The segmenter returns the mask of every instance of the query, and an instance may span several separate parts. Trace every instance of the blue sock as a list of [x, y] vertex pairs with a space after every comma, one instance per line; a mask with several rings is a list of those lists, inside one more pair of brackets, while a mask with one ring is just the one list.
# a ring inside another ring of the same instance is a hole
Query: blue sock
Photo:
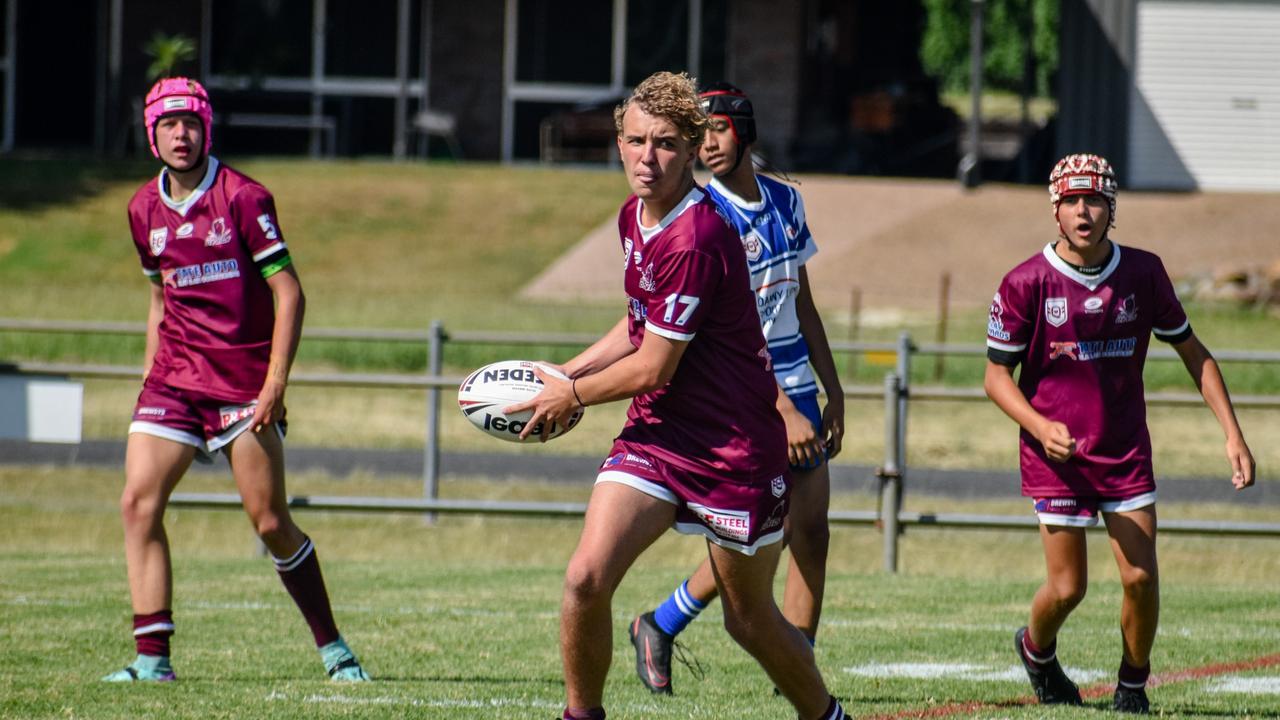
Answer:
[[685, 580], [655, 611], [655, 622], [663, 631], [673, 636], [677, 635], [687, 627], [700, 613], [706, 607], [706, 603], [700, 602], [691, 595], [688, 590], [688, 580]]

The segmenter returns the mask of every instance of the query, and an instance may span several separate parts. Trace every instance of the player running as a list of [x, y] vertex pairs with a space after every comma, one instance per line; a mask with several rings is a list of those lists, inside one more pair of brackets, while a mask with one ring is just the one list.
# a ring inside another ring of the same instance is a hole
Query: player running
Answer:
[[144, 118], [152, 153], [166, 166], [134, 195], [128, 207], [129, 224], [145, 275], [151, 280], [143, 386], [130, 424], [125, 463], [126, 482], [121, 503], [137, 656], [130, 665], [103, 678], [107, 681], [166, 681], [176, 679], [170, 660], [170, 637], [174, 632], [170, 551], [163, 520], [168, 498], [194, 459], [209, 461], [218, 450], [226, 454], [245, 509], [259, 537], [272, 554], [278, 575], [309, 625], [329, 677], [337, 681], [364, 681], [369, 679], [337, 630], [313, 543], [293, 522], [286, 503], [283, 445], [286, 386], [303, 319], [305, 297], [278, 224], [273, 198], [263, 186], [210, 156], [212, 111], [205, 89], [187, 78], [166, 78], [157, 83], [146, 96]]
[[[1152, 253], [1116, 244], [1107, 235], [1115, 220], [1117, 178], [1108, 162], [1097, 155], [1079, 154], [1064, 157], [1051, 172], [1049, 191], [1060, 238], [1006, 274], [990, 308], [985, 386], [988, 397], [1021, 426], [1020, 449], [1023, 495], [1033, 498], [1047, 565], [1047, 578], [1033, 599], [1028, 625], [1015, 632], [1015, 648], [1041, 704], [1082, 704], [1078, 689], [1062, 670], [1056, 655], [1057, 633], [1088, 588], [1085, 529], [1104, 519], [1124, 587], [1121, 614], [1122, 656], [1113, 703], [1115, 711], [1149, 713], [1145, 690], [1159, 613], [1159, 590], [1156, 551], [1156, 497], [1150, 437], [1147, 426], [1142, 373], [1151, 335], [1173, 346], [1224, 431], [1233, 484], [1238, 491], [1253, 484], [1255, 464], [1236, 419], [1222, 375], [1212, 356], [1195, 336], [1160, 259]], [[1016, 384], [1012, 372], [1021, 363], [1022, 369]]]
[[[727, 83], [716, 83], [700, 95], [710, 123], [700, 150], [700, 160], [715, 175], [706, 189], [739, 236], [747, 257], [750, 281], [779, 389], [776, 406], [785, 423], [793, 491], [785, 528], [791, 555], [782, 612], [814, 645], [821, 610], [829, 535], [827, 520], [830, 488], [827, 460], [839, 453], [844, 430], [844, 399], [825, 331], [811, 294], [805, 263], [818, 252], [806, 223], [803, 200], [794, 188], [755, 172], [750, 151], [757, 138], [752, 102], [743, 91]], [[703, 562], [659, 607], [634, 619], [628, 631], [636, 653], [636, 671], [642, 683], [654, 693], [672, 694], [671, 661], [674, 638], [718, 595], [709, 559]], [[820, 411], [815, 369], [828, 401]]]
[[632, 397], [626, 424], [602, 465], [589, 501], [582, 536], [567, 569], [561, 613], [561, 646], [568, 702], [563, 717], [569, 720], [604, 719], [603, 689], [612, 653], [611, 598], [617, 586], [638, 555], [669, 528], [705, 536], [730, 635], [757, 660], [804, 720], [845, 718], [842, 707], [825, 686], [805, 637], [783, 617], [772, 598], [772, 581], [779, 555], [789, 496], [785, 427], [775, 408], [777, 389], [750, 287], [742, 244], [709, 196], [694, 183], [693, 166], [708, 123], [691, 78], [660, 71], [642, 82], [615, 112], [619, 151], [633, 195], [623, 204], [619, 217], [628, 312], [603, 338], [562, 366], [573, 381], [560, 381], [538, 372], [547, 387], [537, 397], [506, 410], [534, 409], [525, 434], [538, 424], [564, 423], [578, 407]]

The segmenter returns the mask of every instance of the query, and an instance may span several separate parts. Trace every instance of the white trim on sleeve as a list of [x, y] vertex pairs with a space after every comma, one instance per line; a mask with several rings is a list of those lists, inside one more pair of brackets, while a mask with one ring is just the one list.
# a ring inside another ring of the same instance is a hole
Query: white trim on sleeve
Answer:
[[999, 342], [988, 337], [987, 340], [987, 347], [1007, 352], [1020, 352], [1025, 350], [1029, 346], [1025, 343], [1016, 345]]
[[1159, 337], [1173, 337], [1185, 331], [1190, 325], [1188, 318], [1183, 324], [1176, 328], [1169, 330], [1153, 327], [1152, 332]]
[[646, 320], [645, 327], [646, 332], [650, 332], [669, 339], [683, 341], [690, 341], [695, 337], [696, 333], [683, 333], [655, 325]]

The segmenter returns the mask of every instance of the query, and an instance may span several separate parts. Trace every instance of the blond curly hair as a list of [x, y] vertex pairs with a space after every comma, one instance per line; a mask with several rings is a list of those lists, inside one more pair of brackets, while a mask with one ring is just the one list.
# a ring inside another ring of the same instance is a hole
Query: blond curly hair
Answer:
[[685, 73], [675, 73], [660, 71], [643, 80], [621, 104], [614, 108], [614, 116], [616, 131], [620, 137], [623, 130], [623, 117], [627, 109], [633, 105], [637, 106], [647, 114], [669, 120], [684, 138], [694, 145], [701, 145], [709, 122], [697, 91], [696, 80]]

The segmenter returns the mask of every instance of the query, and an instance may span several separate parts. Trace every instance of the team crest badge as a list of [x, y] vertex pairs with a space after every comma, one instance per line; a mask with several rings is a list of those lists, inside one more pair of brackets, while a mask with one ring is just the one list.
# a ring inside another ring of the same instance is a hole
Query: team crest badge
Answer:
[[227, 227], [224, 217], [219, 217], [213, 221], [211, 228], [206, 237], [205, 246], [217, 246], [224, 245], [230, 242], [232, 238], [232, 234]]
[[782, 497], [786, 490], [786, 484], [785, 479], [781, 476], [777, 476], [771, 482], [771, 492], [776, 497]]
[[1138, 311], [1135, 294], [1131, 294], [1119, 303], [1114, 323], [1119, 324], [1131, 322], [1137, 319]]
[[631, 255], [634, 244], [632, 238], [626, 238], [624, 242], [623, 251], [623, 264], [625, 269]]
[[167, 244], [168, 228], [151, 229], [149, 237], [149, 245], [153, 256], [159, 256], [164, 250]]
[[1064, 296], [1055, 298], [1046, 298], [1044, 306], [1045, 316], [1046, 321], [1055, 327], [1060, 327], [1066, 323], [1068, 318], [1068, 309], [1067, 300]]
[[743, 247], [748, 259], [753, 262], [759, 259], [763, 250], [763, 244], [760, 237], [755, 232], [751, 232], [741, 237]]
[[651, 262], [644, 270], [639, 281], [639, 286], [641, 290], [648, 292], [653, 292], [656, 288], [656, 284], [653, 275], [654, 268]]
[[989, 308], [988, 335], [999, 340], [1006, 341], [1010, 340], [1010, 333], [1005, 329], [1002, 317], [1004, 310], [1000, 294], [997, 291]]

